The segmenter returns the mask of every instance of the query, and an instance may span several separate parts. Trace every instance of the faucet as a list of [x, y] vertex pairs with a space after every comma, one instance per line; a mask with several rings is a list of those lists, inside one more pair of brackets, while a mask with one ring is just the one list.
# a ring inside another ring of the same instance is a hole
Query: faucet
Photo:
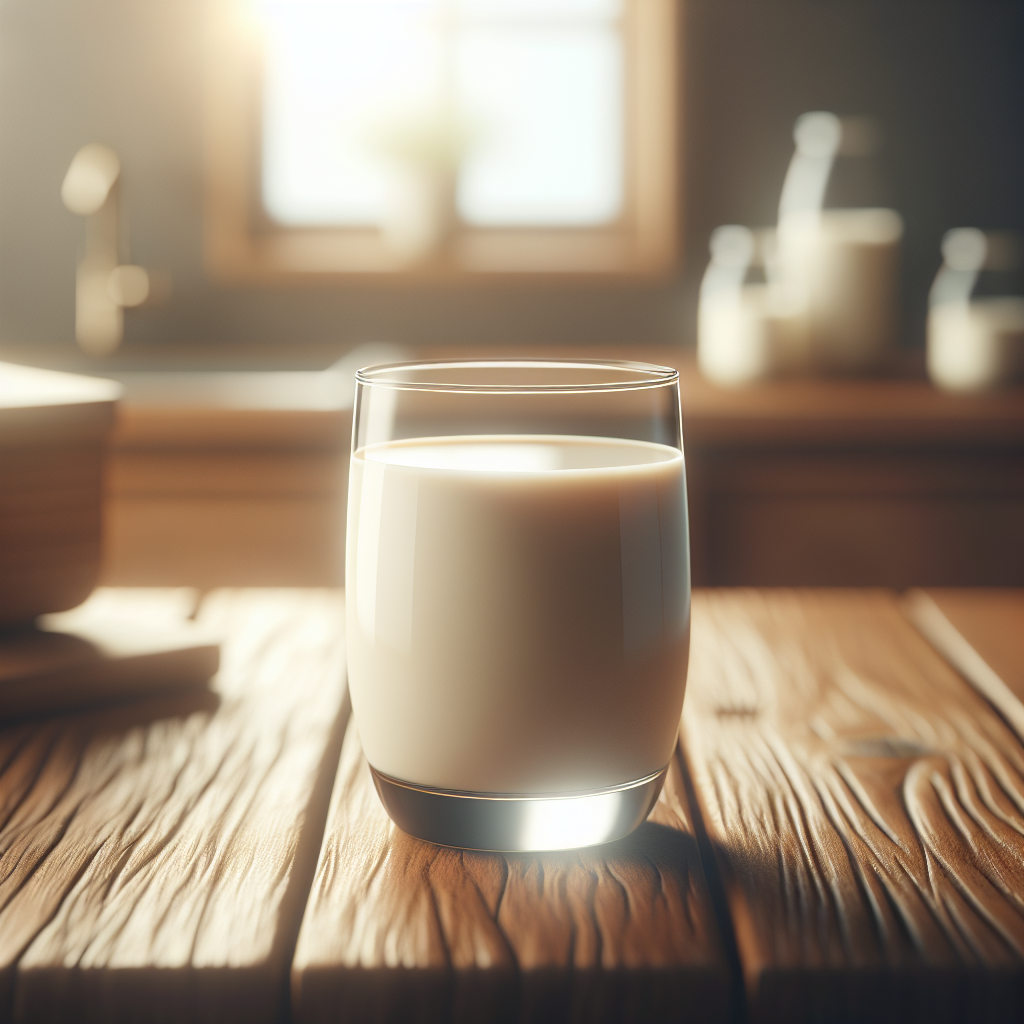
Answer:
[[77, 267], [75, 332], [78, 345], [90, 355], [107, 355], [116, 350], [123, 338], [123, 309], [140, 305], [149, 297], [151, 288], [150, 275], [143, 267], [119, 262], [120, 213], [119, 206], [120, 160], [113, 150], [101, 144], [91, 143], [80, 148], [73, 158], [62, 183], [61, 196], [66, 208], [87, 218], [86, 252]]

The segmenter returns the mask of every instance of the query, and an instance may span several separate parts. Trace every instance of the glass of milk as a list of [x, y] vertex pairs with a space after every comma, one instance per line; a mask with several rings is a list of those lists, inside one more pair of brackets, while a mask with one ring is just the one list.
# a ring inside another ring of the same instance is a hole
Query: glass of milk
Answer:
[[644, 820], [658, 796], [674, 749], [686, 682], [690, 608], [689, 548], [678, 378], [674, 369], [630, 362], [497, 360], [393, 364], [358, 371], [348, 503], [346, 573], [349, 683], [354, 715], [380, 798], [395, 823], [407, 833], [438, 844], [484, 850], [523, 851], [589, 846], [624, 836]]

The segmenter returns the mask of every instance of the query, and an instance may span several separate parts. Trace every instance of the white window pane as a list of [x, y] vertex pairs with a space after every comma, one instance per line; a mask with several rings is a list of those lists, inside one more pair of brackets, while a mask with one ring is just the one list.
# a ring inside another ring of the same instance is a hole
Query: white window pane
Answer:
[[283, 223], [372, 225], [380, 221], [386, 167], [369, 142], [374, 120], [383, 108], [407, 105], [422, 95], [423, 83], [435, 75], [436, 49], [426, 43], [423, 10], [431, 5], [420, 3], [271, 4], [266, 9], [267, 48], [263, 119], [263, 198], [268, 214]]
[[[469, 0], [450, 8], [433, 0], [388, 0], [305, 3], [288, 1], [264, 4], [268, 40], [263, 113], [263, 201], [269, 216], [286, 225], [374, 225], [383, 220], [389, 164], [379, 145], [381, 124], [443, 103], [445, 92], [466, 112], [476, 140], [460, 173], [459, 209], [466, 221], [482, 225], [602, 223], [615, 217], [621, 205], [622, 94], [621, 42], [612, 21], [619, 0]], [[500, 24], [471, 16], [485, 8], [515, 17]], [[465, 14], [466, 21], [438, 18], [439, 11]], [[553, 15], [573, 18], [541, 27]]]
[[528, 224], [580, 225], [607, 222], [620, 212], [622, 187], [622, 141], [621, 54], [617, 34], [611, 29], [596, 28], [587, 30], [502, 32], [475, 29], [465, 34], [460, 50], [461, 82], [468, 106], [480, 125], [481, 143], [463, 167], [459, 188], [459, 211], [467, 221], [481, 225]]
[[570, 19], [584, 19], [590, 22], [615, 19], [621, 12], [621, 0], [459, 0], [459, 11], [468, 18], [487, 17], [513, 18], [517, 20], [550, 21]]

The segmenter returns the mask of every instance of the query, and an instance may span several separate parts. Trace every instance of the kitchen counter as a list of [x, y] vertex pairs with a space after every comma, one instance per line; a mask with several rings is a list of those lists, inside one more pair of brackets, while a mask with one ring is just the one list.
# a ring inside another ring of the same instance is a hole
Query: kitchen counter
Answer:
[[[689, 352], [679, 348], [623, 349], [607, 352], [595, 349], [521, 350], [522, 355], [606, 358], [616, 355], [676, 366], [680, 371], [690, 508], [693, 581], [697, 585], [820, 586], [1024, 586], [1024, 395], [1019, 388], [976, 395], [945, 394], [918, 377], [769, 381], [729, 390], [702, 379]], [[106, 582], [118, 585], [340, 585], [343, 581], [345, 504], [352, 401], [351, 374], [360, 363], [403, 356], [367, 352], [323, 373], [129, 374], [109, 466]], [[424, 358], [491, 355], [477, 348], [420, 352]]]

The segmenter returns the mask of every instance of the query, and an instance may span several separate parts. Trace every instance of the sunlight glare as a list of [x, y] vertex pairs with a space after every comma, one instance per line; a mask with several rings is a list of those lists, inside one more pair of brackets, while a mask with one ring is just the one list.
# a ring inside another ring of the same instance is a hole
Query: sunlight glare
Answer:
[[619, 0], [552, 0], [548, 3], [501, 0], [265, 0], [261, 7], [266, 43], [263, 149], [263, 200], [268, 214], [279, 223], [372, 226], [384, 222], [388, 175], [396, 159], [408, 158], [385, 130], [415, 123], [420, 138], [434, 125], [450, 134], [456, 121], [465, 137], [458, 192], [458, 214], [468, 223], [483, 225], [607, 223], [618, 215], [622, 204], [623, 84]]

